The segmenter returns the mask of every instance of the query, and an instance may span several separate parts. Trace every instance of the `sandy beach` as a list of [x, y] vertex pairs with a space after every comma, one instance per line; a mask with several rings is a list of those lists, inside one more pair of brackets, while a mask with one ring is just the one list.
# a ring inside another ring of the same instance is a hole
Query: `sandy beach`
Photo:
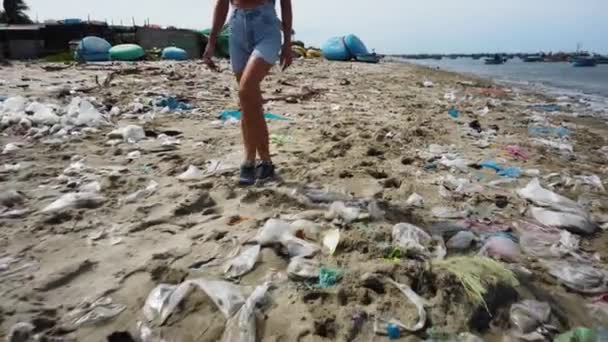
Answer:
[[[518, 341], [511, 315], [513, 304], [532, 299], [549, 305], [552, 317], [533, 327], [543, 341], [579, 326], [608, 326], [608, 301], [593, 299], [608, 292], [608, 196], [604, 188], [608, 174], [608, 126], [597, 111], [575, 97], [555, 97], [496, 85], [489, 81], [403, 63], [384, 62], [379, 64], [299, 60], [285, 74], [275, 69], [264, 85], [265, 110], [288, 120], [269, 120], [273, 157], [281, 179], [247, 188], [235, 185], [242, 154], [238, 121], [217, 119], [222, 110], [238, 108], [236, 85], [225, 61], [222, 73], [213, 73], [198, 62], [151, 62], [73, 65], [18, 62], [0, 69], [0, 113], [0, 335], [3, 340], [19, 321], [25, 323], [25, 330], [53, 341], [131, 341], [127, 335], [142, 341], [385, 341], [387, 329], [373, 327], [390, 318], [401, 322], [400, 341]], [[448, 260], [462, 257], [476, 260], [494, 258], [508, 276], [492, 281], [482, 303], [473, 301], [445, 265]], [[186, 284], [182, 300], [171, 310], [143, 309], [151, 292], [160, 285]], [[528, 223], [552, 238], [538, 245], [551, 256], [530, 252]], [[425, 300], [423, 322], [416, 306], [396, 284], [401, 284]], [[238, 303], [218, 301], [203, 287], [229, 291]], [[569, 282], [557, 270], [576, 269], [594, 269]], [[273, 224], [288, 232], [260, 241], [263, 230]], [[534, 178], [546, 190], [564, 197], [549, 196], [541, 206]], [[458, 246], [452, 238], [460, 231], [472, 232], [467, 246]], [[338, 280], [323, 284], [318, 277], [329, 271], [338, 270]], [[408, 225], [401, 228], [419, 236], [400, 236], [400, 222], [421, 228], [423, 237]], [[237, 338], [239, 327], [254, 327], [253, 336]], [[254, 255], [253, 266], [234, 256]], [[574, 215], [562, 226], [563, 211]], [[251, 293], [264, 292], [263, 301]], [[174, 99], [183, 109], [172, 109]]]

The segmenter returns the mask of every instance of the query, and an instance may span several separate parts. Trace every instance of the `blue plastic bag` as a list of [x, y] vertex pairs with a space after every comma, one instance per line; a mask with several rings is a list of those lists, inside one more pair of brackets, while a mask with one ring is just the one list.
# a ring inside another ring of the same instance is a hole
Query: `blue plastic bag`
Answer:
[[[233, 118], [239, 120], [241, 119], [241, 112], [238, 110], [226, 110], [221, 113], [220, 114], [220, 120], [225, 121], [229, 119], [229, 118]], [[264, 113], [264, 117], [269, 120], [289, 121], [290, 119], [287, 118], [276, 114], [270, 113]]]

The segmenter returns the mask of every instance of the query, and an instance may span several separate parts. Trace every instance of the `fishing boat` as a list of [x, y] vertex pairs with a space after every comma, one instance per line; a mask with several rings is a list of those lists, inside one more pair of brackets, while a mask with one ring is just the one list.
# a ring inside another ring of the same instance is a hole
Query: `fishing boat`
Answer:
[[595, 58], [584, 56], [579, 56], [574, 58], [573, 57], [572, 64], [574, 67], [594, 67], [598, 64]]
[[523, 61], [526, 62], [530, 63], [533, 62], [541, 62], [543, 61], [543, 57], [540, 55], [528, 55], [523, 57]]
[[485, 59], [484, 62], [487, 65], [500, 65], [505, 63], [506, 61], [503, 57], [499, 55], [495, 55], [494, 57]]
[[608, 64], [608, 56], [598, 55], [594, 56], [594, 60], [595, 59], [597, 64]]

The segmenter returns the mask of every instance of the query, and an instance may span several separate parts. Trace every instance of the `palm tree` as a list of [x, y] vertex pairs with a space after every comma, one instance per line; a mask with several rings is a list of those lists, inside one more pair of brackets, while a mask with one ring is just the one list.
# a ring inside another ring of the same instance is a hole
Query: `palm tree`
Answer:
[[5, 22], [9, 24], [29, 24], [33, 22], [25, 12], [30, 9], [23, 0], [3, 0], [4, 12], [0, 13], [0, 22]]

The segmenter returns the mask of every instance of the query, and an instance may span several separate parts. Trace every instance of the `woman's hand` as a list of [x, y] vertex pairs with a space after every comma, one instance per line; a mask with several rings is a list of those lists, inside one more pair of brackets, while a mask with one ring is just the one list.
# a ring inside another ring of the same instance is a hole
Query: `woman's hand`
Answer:
[[288, 67], [292, 65], [293, 61], [293, 53], [291, 47], [291, 42], [287, 41], [283, 45], [280, 58], [281, 67], [283, 71], [287, 69]]
[[215, 43], [208, 42], [203, 55], [203, 63], [213, 71], [219, 71], [218, 67], [212, 59], [215, 53]]

